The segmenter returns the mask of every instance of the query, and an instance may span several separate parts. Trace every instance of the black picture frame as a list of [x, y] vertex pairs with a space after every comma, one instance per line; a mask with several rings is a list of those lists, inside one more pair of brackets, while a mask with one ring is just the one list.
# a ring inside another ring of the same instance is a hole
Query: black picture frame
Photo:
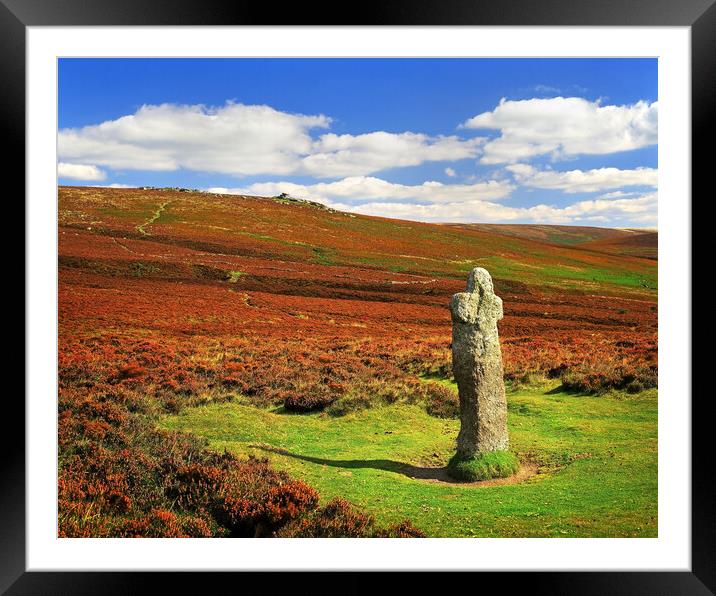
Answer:
[[[240, 0], [233, 2], [168, 0], [0, 0], [0, 79], [4, 87], [0, 94], [6, 154], [6, 169], [24, 188], [25, 142], [25, 42], [27, 26], [152, 25], [458, 25], [507, 26], [690, 26], [692, 42], [692, 190], [707, 197], [714, 192], [706, 187], [714, 128], [712, 114], [716, 101], [716, 0], [526, 0], [383, 0], [363, 0], [350, 10], [350, 4], [288, 3], [277, 5]], [[690, 572], [588, 572], [484, 573], [479, 582], [484, 590], [494, 581], [503, 591], [523, 587], [534, 594], [716, 594], [716, 500], [712, 479], [709, 393], [694, 380], [692, 387], [685, 386], [683, 399], [699, 396], [692, 400], [692, 566]], [[206, 590], [206, 575], [191, 573], [178, 574], [49, 572], [25, 572], [25, 448], [23, 428], [19, 437], [11, 432], [0, 433], [3, 446], [0, 503], [0, 594], [121, 594], [147, 591], [156, 579], [166, 591], [180, 585], [182, 591]], [[340, 586], [340, 591], [364, 591], [373, 580], [366, 574], [354, 574], [350, 580], [325, 576], [320, 581], [325, 586]], [[18, 397], [8, 395], [2, 407], [7, 427], [20, 428], [25, 413]], [[305, 574], [283, 574], [282, 582], [290, 583], [293, 590], [308, 586], [317, 589], [316, 579]], [[684, 208], [689, 208], [691, 197], [684, 197]]]

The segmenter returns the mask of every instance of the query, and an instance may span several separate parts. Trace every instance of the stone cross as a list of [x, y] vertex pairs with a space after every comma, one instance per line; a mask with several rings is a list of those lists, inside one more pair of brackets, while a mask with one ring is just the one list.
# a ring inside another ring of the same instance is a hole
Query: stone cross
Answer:
[[498, 336], [497, 323], [503, 316], [502, 299], [495, 295], [491, 275], [484, 268], [474, 268], [469, 274], [466, 291], [453, 295], [450, 304], [453, 326], [452, 356], [454, 377], [457, 383], [459, 392], [461, 427], [458, 437], [457, 454], [460, 459], [469, 459], [481, 453], [508, 449], [507, 413], [501, 352]]

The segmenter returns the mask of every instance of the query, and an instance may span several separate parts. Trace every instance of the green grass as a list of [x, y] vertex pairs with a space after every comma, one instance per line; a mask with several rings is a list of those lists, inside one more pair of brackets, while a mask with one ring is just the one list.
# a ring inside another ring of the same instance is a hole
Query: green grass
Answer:
[[[648, 267], [641, 271], [633, 271], [625, 269], [612, 269], [587, 266], [579, 261], [564, 259], [564, 265], [556, 265], [532, 264], [505, 257], [495, 256], [490, 256], [479, 260], [476, 264], [488, 268], [494, 277], [507, 279], [516, 278], [535, 284], [572, 289], [578, 289], [586, 287], [601, 288], [613, 288], [624, 287], [642, 290], [656, 290], [658, 286], [656, 271], [652, 268]], [[467, 261], [463, 269], [465, 273], [475, 265]], [[543, 256], [536, 252], [532, 255], [536, 257]]]
[[647, 273], [630, 271], [619, 271], [597, 268], [584, 268], [580, 270], [556, 266], [554, 267], [546, 267], [542, 270], [545, 275], [559, 279], [563, 279], [591, 282], [597, 284], [609, 284], [636, 288], [657, 289], [657, 277], [656, 272], [651, 272]]
[[161, 271], [161, 269], [149, 263], [145, 263], [140, 261], [136, 261], [129, 264], [128, 269], [130, 275], [134, 277], [142, 277], [156, 273]]
[[334, 251], [323, 247], [313, 246], [312, 250], [314, 254], [314, 259], [316, 263], [323, 265], [333, 265], [335, 261], [334, 260]]
[[451, 458], [447, 466], [449, 475], [456, 480], [470, 482], [499, 478], [506, 478], [516, 473], [519, 468], [519, 460], [511, 451], [495, 451], [483, 453], [469, 459], [461, 459], [456, 455]]
[[407, 517], [430, 536], [523, 536], [657, 536], [657, 395], [654, 389], [633, 396], [615, 392], [599, 397], [580, 396], [545, 387], [514, 390], [507, 395], [511, 448], [524, 461], [537, 462], [540, 473], [520, 483], [480, 487], [447, 483], [429, 478], [444, 477], [444, 467], [454, 453], [459, 421], [433, 418], [417, 405], [398, 405], [376, 407], [337, 418], [324, 414], [290, 415], [280, 408], [260, 409], [241, 401], [191, 408], [160, 421], [165, 428], [189, 431], [207, 438], [214, 449], [269, 457], [274, 465], [318, 488], [323, 501], [341, 495], [375, 515], [379, 523], [394, 523]]

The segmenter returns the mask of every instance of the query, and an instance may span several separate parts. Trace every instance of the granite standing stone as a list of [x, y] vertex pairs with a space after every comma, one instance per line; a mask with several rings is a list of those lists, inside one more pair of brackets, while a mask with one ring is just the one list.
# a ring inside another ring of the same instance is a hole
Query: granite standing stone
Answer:
[[481, 453], [508, 449], [507, 410], [503, 377], [503, 366], [496, 322], [503, 318], [502, 299], [495, 295], [491, 275], [484, 268], [475, 268], [469, 274], [466, 292], [454, 294], [450, 303], [453, 326], [452, 354], [453, 358], [453, 373], [459, 389], [461, 428], [458, 437], [457, 454], [460, 459], [469, 459]]

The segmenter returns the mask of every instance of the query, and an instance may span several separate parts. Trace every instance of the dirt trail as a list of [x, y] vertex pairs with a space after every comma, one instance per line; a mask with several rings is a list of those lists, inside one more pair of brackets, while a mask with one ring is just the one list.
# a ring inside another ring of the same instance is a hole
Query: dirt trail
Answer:
[[150, 225], [154, 224], [161, 216], [164, 211], [172, 201], [168, 200], [161, 204], [157, 210], [152, 216], [151, 218], [146, 221], [142, 224], [138, 225], [136, 228], [142, 235], [147, 236], [151, 235], [144, 229]]
[[144, 257], [143, 253], [138, 253], [135, 251], [131, 249], [123, 243], [111, 236], [111, 240], [116, 244], [126, 251], [131, 253], [134, 254], [138, 254]]

